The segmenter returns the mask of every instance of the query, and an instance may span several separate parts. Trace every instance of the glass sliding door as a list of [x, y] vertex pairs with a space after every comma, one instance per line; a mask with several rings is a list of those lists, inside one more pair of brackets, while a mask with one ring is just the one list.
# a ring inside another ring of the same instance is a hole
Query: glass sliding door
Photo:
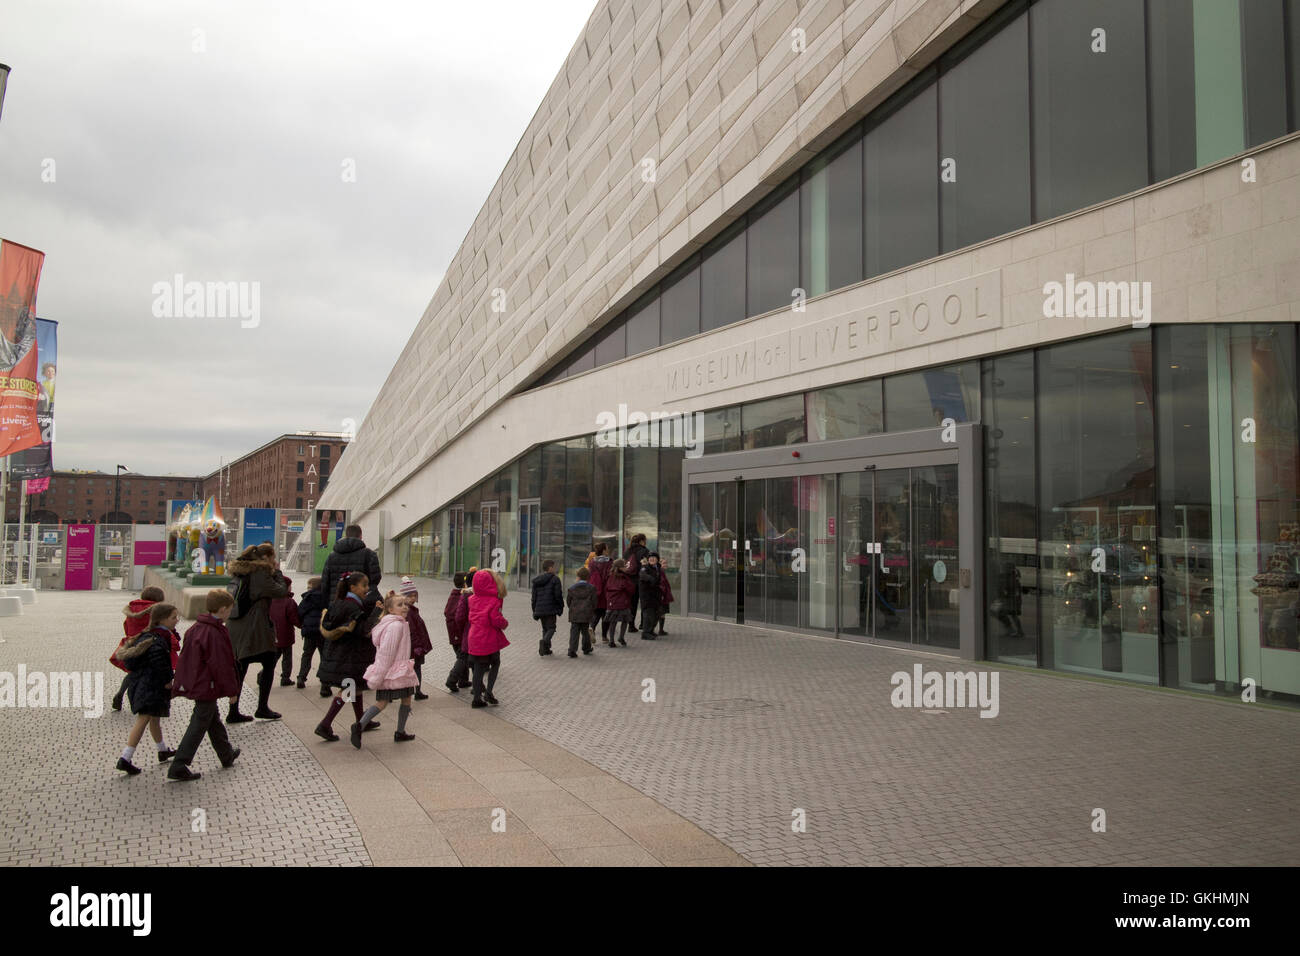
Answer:
[[911, 469], [915, 529], [913, 544], [915, 579], [913, 584], [918, 616], [915, 638], [917, 644], [954, 649], [959, 647], [959, 592], [958, 478], [956, 465], [940, 466]]
[[715, 484], [698, 484], [690, 486], [690, 500], [689, 505], [691, 517], [689, 537], [688, 579], [690, 612], [714, 616], [716, 608], [715, 591], [717, 526], [715, 522]]
[[776, 545], [776, 534], [766, 510], [765, 484], [778, 484], [778, 482], [751, 481], [740, 483], [743, 501], [743, 528], [737, 544], [737, 553], [742, 559], [743, 581], [743, 622], [748, 623], [767, 623], [766, 594], [768, 589], [769, 565], [775, 563], [768, 554]]

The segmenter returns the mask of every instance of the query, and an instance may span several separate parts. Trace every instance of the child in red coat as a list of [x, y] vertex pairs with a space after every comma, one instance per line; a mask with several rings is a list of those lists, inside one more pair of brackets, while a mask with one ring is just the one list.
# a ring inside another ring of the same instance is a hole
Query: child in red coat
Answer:
[[284, 583], [289, 587], [285, 597], [273, 598], [270, 602], [268, 613], [275, 630], [276, 638], [276, 649], [281, 662], [281, 686], [292, 686], [294, 681], [291, 675], [293, 664], [293, 646], [295, 642], [295, 628], [301, 628], [301, 622], [293, 596], [291, 579], [284, 577]]
[[416, 700], [428, 699], [428, 695], [422, 692], [422, 665], [426, 655], [432, 651], [432, 644], [428, 629], [418, 610], [417, 604], [419, 596], [415, 583], [408, 577], [403, 577], [398, 593], [405, 601], [407, 609], [406, 620], [410, 634], [410, 648], [417, 680], [417, 687], [414, 696]]
[[165, 600], [165, 595], [161, 588], [151, 586], [144, 589], [138, 599], [133, 600], [123, 609], [124, 619], [123, 623], [124, 637], [110, 657], [110, 664], [125, 672], [120, 686], [111, 703], [112, 709], [116, 711], [122, 711], [123, 701], [132, 679], [132, 674], [117, 658], [117, 654], [130, 640], [149, 628], [150, 607]]

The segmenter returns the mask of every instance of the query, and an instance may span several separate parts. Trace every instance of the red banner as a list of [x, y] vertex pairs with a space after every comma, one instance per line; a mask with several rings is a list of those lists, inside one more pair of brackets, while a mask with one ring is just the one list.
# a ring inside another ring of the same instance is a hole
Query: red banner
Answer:
[[42, 437], [37, 418], [37, 406], [41, 391], [38, 381], [35, 306], [44, 253], [15, 243], [0, 240], [0, 455], [6, 455], [41, 444]]
[[23, 481], [24, 490], [26, 494], [39, 494], [47, 491], [49, 486], [50, 480], [49, 476], [38, 479], [29, 479]]

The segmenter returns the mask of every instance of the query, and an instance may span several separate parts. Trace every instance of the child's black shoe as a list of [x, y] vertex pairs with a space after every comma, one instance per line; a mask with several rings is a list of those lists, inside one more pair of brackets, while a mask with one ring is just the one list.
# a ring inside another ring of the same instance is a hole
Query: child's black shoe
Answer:
[[239, 748], [235, 748], [229, 759], [220, 762], [222, 768], [226, 769], [232, 766], [240, 755], [242, 750]]
[[328, 742], [334, 742], [340, 739], [338, 735], [333, 733], [331, 730], [319, 725], [314, 730], [315, 734]]
[[130, 775], [136, 775], [142, 772], [139, 768], [135, 766], [125, 758], [119, 757], [116, 765], [116, 769], [124, 772]]
[[429, 696], [418, 689], [414, 696], [415, 700], [428, 700]]
[[471, 703], [471, 707], [476, 708], [482, 708], [487, 706], [487, 703], [483, 700], [478, 698], [474, 698]]
[[499, 701], [490, 693], [485, 693], [484, 698], [487, 703], [492, 706], [499, 706]]
[[361, 738], [362, 730], [360, 722], [354, 722], [351, 727], [350, 736], [351, 745], [356, 749], [360, 749], [361, 745]]
[[407, 742], [415, 739], [415, 735], [399, 731], [394, 731], [394, 742]]

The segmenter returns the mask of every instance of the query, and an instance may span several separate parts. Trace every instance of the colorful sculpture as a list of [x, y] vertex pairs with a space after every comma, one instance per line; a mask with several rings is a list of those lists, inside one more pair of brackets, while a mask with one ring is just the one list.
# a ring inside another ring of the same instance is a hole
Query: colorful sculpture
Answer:
[[189, 539], [188, 528], [191, 518], [192, 507], [187, 503], [181, 510], [173, 527], [176, 537], [175, 559], [182, 568], [186, 565], [189, 548]]
[[225, 525], [220, 506], [214, 497], [210, 497], [205, 503], [202, 514], [203, 528], [201, 545], [207, 567], [211, 573], [221, 575], [225, 574]]

